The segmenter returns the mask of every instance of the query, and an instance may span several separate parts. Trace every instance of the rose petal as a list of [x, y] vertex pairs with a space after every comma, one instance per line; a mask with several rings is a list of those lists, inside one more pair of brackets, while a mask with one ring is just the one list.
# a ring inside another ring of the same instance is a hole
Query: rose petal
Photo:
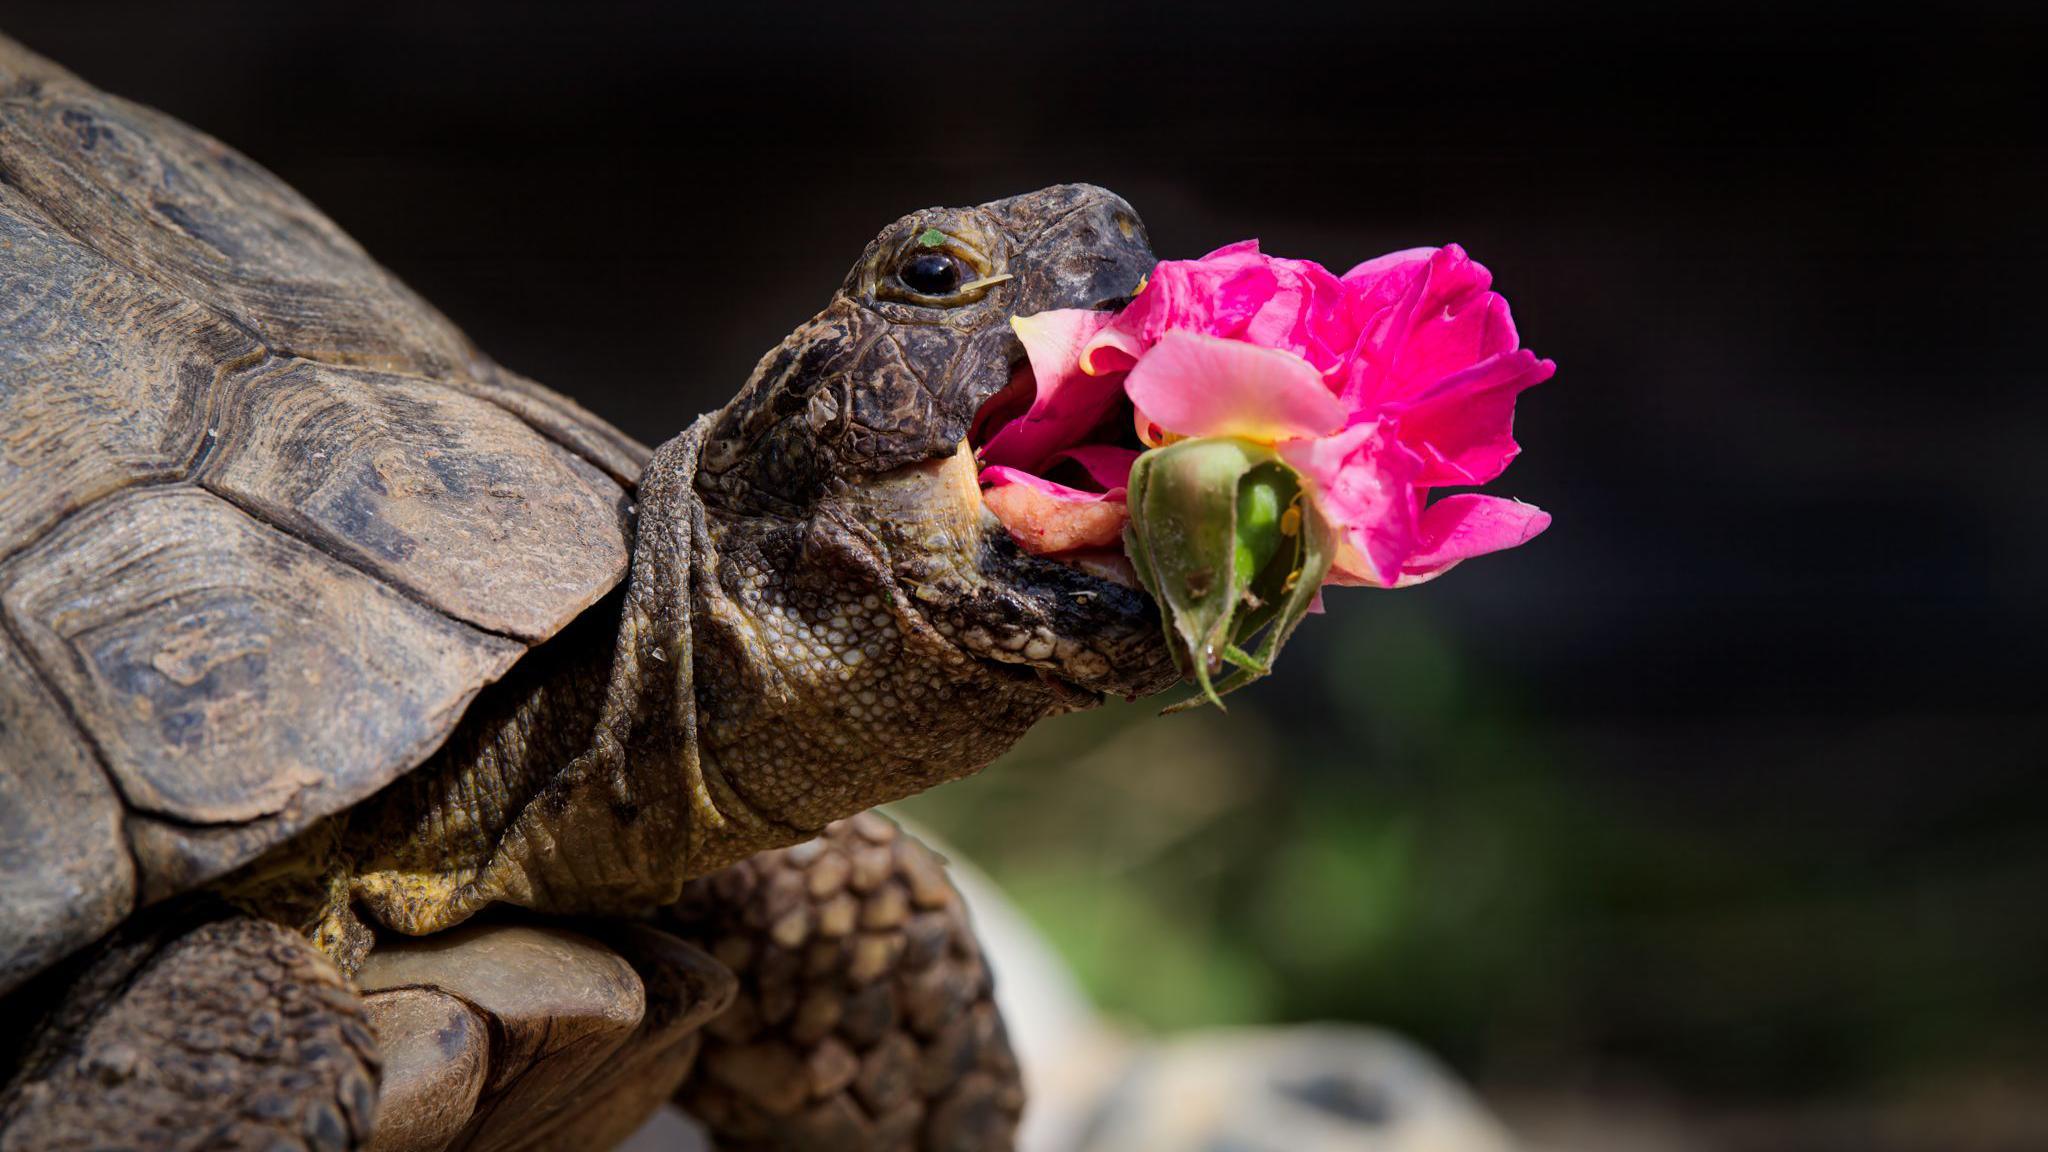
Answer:
[[1354, 270], [1345, 280], [1355, 295], [1351, 318], [1359, 323], [1359, 337], [1339, 393], [1354, 410], [1375, 411], [1388, 405], [1417, 399], [1445, 378], [1517, 347], [1518, 340], [1505, 299], [1490, 291], [1491, 274], [1454, 244], [1430, 251], [1426, 259], [1384, 257]]
[[1114, 348], [1120, 356], [1136, 359], [1170, 331], [1182, 330], [1211, 335], [1235, 335], [1271, 294], [1276, 281], [1270, 266], [1272, 262], [1258, 253], [1256, 241], [1246, 241], [1220, 249], [1199, 260], [1160, 261], [1148, 276], [1144, 289], [1117, 315], [1115, 322], [1090, 344], [1090, 367], [1097, 366], [1096, 349]]
[[1154, 267], [1145, 288], [1108, 328], [1096, 336], [1084, 353], [1091, 371], [1125, 368], [1172, 330], [1232, 338], [1301, 355], [1323, 373], [1335, 369], [1355, 344], [1356, 326], [1350, 319], [1347, 287], [1326, 269], [1312, 261], [1271, 258], [1259, 253], [1256, 240], [1220, 248], [1199, 260], [1163, 262]]
[[1406, 293], [1415, 276], [1423, 270], [1429, 260], [1439, 250], [1435, 247], [1418, 247], [1390, 253], [1362, 262], [1343, 274], [1341, 279], [1350, 288], [1383, 305]]
[[985, 490], [983, 501], [1019, 545], [1036, 556], [1076, 550], [1112, 547], [1120, 543], [1129, 512], [1120, 495], [1115, 500], [1102, 494], [1083, 493], [1025, 474], [1015, 474], [1011, 482]]
[[1080, 370], [1091, 376], [1100, 376], [1129, 370], [1143, 353], [1144, 345], [1137, 336], [1112, 325], [1102, 329], [1083, 346], [1079, 355]]
[[1188, 436], [1237, 436], [1268, 442], [1327, 434], [1343, 426], [1346, 411], [1311, 364], [1295, 354], [1230, 340], [1178, 331], [1167, 333], [1139, 362], [1124, 381], [1125, 392], [1149, 420], [1167, 431]]
[[1328, 582], [1390, 587], [1400, 578], [1402, 566], [1415, 552], [1418, 539], [1416, 512], [1420, 498], [1413, 484], [1424, 462], [1404, 445], [1385, 436], [1382, 427], [1366, 422], [1328, 437], [1279, 444], [1281, 458], [1303, 476], [1319, 511], [1339, 531], [1341, 543]]
[[1036, 393], [1027, 411], [995, 434], [981, 449], [981, 459], [987, 463], [1036, 470], [1055, 452], [1078, 442], [1115, 410], [1123, 394], [1120, 378], [1088, 376], [1079, 369], [1080, 348], [1110, 321], [1110, 314], [1086, 309], [1069, 309], [1012, 318], [1011, 323], [1025, 350], [1035, 379]]
[[1346, 290], [1340, 280], [1314, 261], [1272, 260], [1278, 283], [1273, 293], [1244, 326], [1243, 338], [1258, 344], [1294, 352], [1313, 364], [1319, 372], [1330, 373], [1355, 343], [1354, 330], [1348, 320]]
[[979, 478], [982, 485], [990, 489], [1016, 485], [1026, 486], [1053, 499], [1074, 503], [1083, 503], [1124, 500], [1125, 487], [1120, 486], [1104, 491], [1089, 491], [1068, 486], [1021, 469], [1007, 466], [991, 466], [982, 469]]
[[1050, 463], [1066, 460], [1074, 461], [1089, 477], [1092, 481], [1106, 491], [1120, 491], [1126, 488], [1132, 466], [1139, 454], [1138, 450], [1107, 444], [1090, 444], [1054, 453]]
[[1552, 518], [1539, 508], [1518, 501], [1463, 492], [1436, 501], [1423, 510], [1420, 521], [1421, 547], [1404, 563], [1396, 587], [1412, 586], [1434, 578], [1465, 559], [1521, 545], [1546, 530]]
[[1231, 258], [1248, 256], [1255, 257], [1260, 254], [1260, 241], [1254, 238], [1235, 242], [1215, 249], [1201, 257], [1197, 263], [1206, 264], [1214, 264]]
[[1528, 350], [1518, 350], [1494, 357], [1445, 379], [1427, 394], [1414, 401], [1389, 408], [1397, 415], [1398, 437], [1424, 458], [1428, 465], [1417, 482], [1426, 486], [1484, 484], [1499, 476], [1520, 450], [1512, 434], [1515, 402], [1521, 392], [1552, 377], [1556, 368], [1551, 360], [1539, 360]]

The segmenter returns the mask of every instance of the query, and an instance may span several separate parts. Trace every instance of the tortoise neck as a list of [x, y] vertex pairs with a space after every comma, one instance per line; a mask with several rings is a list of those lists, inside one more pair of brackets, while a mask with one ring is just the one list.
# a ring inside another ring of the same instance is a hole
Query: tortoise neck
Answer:
[[699, 774], [719, 812], [715, 836], [694, 823], [690, 871], [703, 871], [760, 850], [806, 838], [830, 822], [979, 771], [1062, 702], [1033, 672], [976, 661], [933, 626], [897, 571], [889, 546], [848, 503], [825, 500], [801, 518], [710, 515], [692, 572], [691, 644]]
[[440, 930], [497, 900], [562, 914], [633, 912], [675, 899], [703, 837], [700, 809], [709, 807], [697, 765], [688, 597], [690, 562], [703, 515], [688, 486], [702, 423], [656, 452], [640, 482], [634, 554], [626, 584], [518, 663], [509, 676], [477, 698], [452, 738], [428, 763], [353, 815], [349, 832], [353, 898], [385, 925], [411, 935]]
[[[597, 752], [608, 744], [601, 725], [611, 691], [614, 638], [624, 597], [616, 592], [519, 662], [507, 676], [481, 693], [449, 740], [427, 763], [351, 814], [347, 836], [355, 898], [386, 926], [411, 934], [440, 930], [492, 901], [505, 900], [545, 911], [576, 912], [642, 901], [643, 891], [671, 886], [667, 877], [646, 875], [641, 851], [625, 852], [606, 838], [617, 809], [605, 803], [580, 811], [564, 788], [601, 773], [631, 792], [617, 759]], [[562, 871], [565, 864], [588, 873], [579, 879]]]
[[371, 867], [358, 871], [354, 891], [386, 925], [408, 932], [435, 931], [496, 900], [553, 912], [626, 913], [675, 900], [685, 880], [762, 850], [806, 840], [831, 821], [980, 770], [1063, 701], [1031, 672], [975, 660], [927, 620], [858, 506], [824, 500], [801, 518], [709, 513], [693, 486], [701, 423], [657, 451], [640, 481], [633, 558], [626, 586], [528, 657], [478, 701], [445, 749], [370, 814]]

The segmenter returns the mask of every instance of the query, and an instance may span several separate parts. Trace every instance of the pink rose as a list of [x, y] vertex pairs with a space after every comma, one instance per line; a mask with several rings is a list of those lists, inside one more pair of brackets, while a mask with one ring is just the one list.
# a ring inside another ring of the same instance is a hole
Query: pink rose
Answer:
[[1237, 437], [1271, 445], [1298, 473], [1341, 542], [1327, 582], [1394, 587], [1430, 580], [1466, 558], [1522, 544], [1549, 526], [1548, 514], [1517, 501], [1467, 492], [1429, 500], [1433, 488], [1481, 485], [1497, 477], [1520, 450], [1511, 433], [1515, 396], [1552, 375], [1555, 365], [1520, 348], [1506, 301], [1490, 289], [1491, 275], [1455, 245], [1394, 253], [1359, 265], [1339, 278], [1313, 262], [1267, 257], [1249, 240], [1191, 261], [1162, 261], [1133, 301], [1118, 314], [1068, 309], [1013, 321], [1029, 358], [1036, 389], [1024, 411], [1003, 417], [980, 450], [987, 486], [1030, 485], [1037, 505], [1120, 503], [1134, 450], [1119, 423], [1128, 398], [1140, 441], [1148, 446], [1188, 437]]

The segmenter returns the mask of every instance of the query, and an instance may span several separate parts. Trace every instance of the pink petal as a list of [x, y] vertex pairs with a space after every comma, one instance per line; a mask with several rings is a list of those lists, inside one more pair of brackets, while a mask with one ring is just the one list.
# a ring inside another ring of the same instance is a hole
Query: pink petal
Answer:
[[1340, 533], [1341, 545], [1328, 582], [1390, 587], [1400, 578], [1402, 566], [1414, 552], [1418, 541], [1416, 514], [1420, 499], [1413, 482], [1424, 463], [1403, 445], [1386, 437], [1378, 425], [1367, 423], [1352, 426], [1332, 436], [1282, 443], [1278, 448], [1283, 459], [1305, 478], [1319, 511]]
[[1250, 256], [1254, 257], [1260, 255], [1260, 243], [1256, 238], [1239, 241], [1220, 247], [1202, 256], [1198, 262], [1205, 264], [1213, 264], [1232, 258]]
[[1109, 491], [1092, 492], [1070, 487], [1018, 468], [998, 465], [982, 469], [979, 479], [983, 487], [998, 488], [1015, 484], [1027, 487], [1058, 500], [1074, 503], [1089, 503], [1107, 501], [1124, 502], [1125, 490], [1121, 485]]
[[990, 487], [983, 495], [984, 504], [1011, 536], [1023, 549], [1038, 555], [1070, 553], [1078, 549], [1095, 550], [1115, 547], [1120, 541], [1130, 513], [1121, 498], [1111, 499], [1102, 494], [1080, 493], [1020, 472], [1011, 478], [1016, 482]]
[[1349, 321], [1346, 289], [1336, 276], [1313, 261], [1273, 259], [1270, 263], [1276, 279], [1275, 289], [1243, 328], [1242, 337], [1252, 342], [1291, 351], [1308, 360], [1321, 372], [1330, 372], [1355, 343], [1355, 330]]
[[1268, 442], [1327, 434], [1343, 426], [1346, 411], [1311, 364], [1293, 353], [1177, 330], [1166, 334], [1137, 364], [1124, 381], [1125, 392], [1149, 420], [1168, 431], [1189, 436], [1238, 436]]
[[1115, 410], [1122, 396], [1121, 379], [1086, 375], [1079, 367], [1081, 348], [1112, 319], [1110, 314], [1093, 310], [1069, 309], [1012, 318], [1011, 324], [1026, 351], [1035, 380], [1036, 394], [1027, 412], [996, 433], [980, 451], [986, 463], [1038, 469], [1052, 453], [1080, 441]]
[[1353, 320], [1359, 324], [1357, 345], [1339, 376], [1339, 391], [1358, 419], [1398, 416], [1398, 436], [1429, 464], [1419, 482], [1425, 486], [1480, 484], [1497, 477], [1519, 451], [1511, 433], [1516, 395], [1551, 376], [1555, 366], [1521, 350], [1506, 301], [1491, 290], [1491, 274], [1455, 244], [1439, 249], [1417, 249], [1372, 260], [1345, 274]]
[[1389, 407], [1397, 416], [1398, 437], [1424, 458], [1428, 465], [1417, 483], [1427, 486], [1484, 484], [1499, 476], [1520, 450], [1512, 435], [1514, 408], [1519, 393], [1552, 377], [1556, 367], [1551, 360], [1539, 360], [1528, 350], [1518, 350], [1488, 359], [1447, 378], [1417, 400]]
[[1343, 274], [1342, 281], [1362, 292], [1380, 294], [1382, 304], [1405, 292], [1412, 279], [1438, 250], [1434, 247], [1418, 247], [1390, 253], [1362, 262]]
[[[1169, 331], [1183, 330], [1212, 335], [1237, 335], [1272, 293], [1276, 282], [1271, 261], [1258, 253], [1256, 241], [1245, 241], [1219, 249], [1198, 260], [1164, 261], [1154, 266], [1143, 289], [1117, 316], [1114, 324], [1091, 344], [1088, 354], [1091, 368], [1107, 368], [1120, 364], [1123, 357], [1138, 358]], [[1098, 350], [1112, 349], [1118, 354], [1112, 359], [1098, 360]]]
[[1051, 461], [1072, 460], [1102, 489], [1112, 492], [1120, 491], [1127, 487], [1130, 470], [1139, 454], [1138, 450], [1107, 444], [1091, 444], [1065, 450], [1054, 454]]
[[1370, 411], [1419, 398], [1442, 380], [1519, 345], [1506, 300], [1490, 290], [1491, 274], [1455, 244], [1431, 251], [1426, 260], [1383, 258], [1360, 267], [1373, 271], [1346, 281], [1354, 293], [1352, 318], [1360, 324], [1358, 342], [1340, 392], [1355, 410]]
[[1552, 517], [1538, 508], [1515, 500], [1465, 493], [1439, 499], [1423, 510], [1420, 523], [1421, 547], [1407, 559], [1394, 586], [1407, 586], [1433, 579], [1464, 559], [1521, 545], [1548, 528]]
[[1079, 356], [1079, 365], [1082, 371], [1090, 375], [1106, 375], [1113, 372], [1127, 371], [1144, 352], [1143, 343], [1137, 336], [1117, 326], [1110, 326], [1102, 329], [1082, 347]]
[[1163, 262], [1154, 267], [1145, 289], [1089, 347], [1090, 368], [1118, 366], [1138, 357], [1172, 330], [1238, 339], [1299, 354], [1322, 372], [1332, 371], [1356, 343], [1356, 327], [1349, 315], [1349, 291], [1337, 277], [1313, 261], [1272, 258], [1259, 253], [1256, 241], [1246, 241], [1214, 251], [1200, 260]]

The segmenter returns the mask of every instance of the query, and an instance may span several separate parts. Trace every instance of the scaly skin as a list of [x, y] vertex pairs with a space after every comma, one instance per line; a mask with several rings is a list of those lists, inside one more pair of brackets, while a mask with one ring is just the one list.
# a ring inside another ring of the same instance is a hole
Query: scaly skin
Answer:
[[359, 1002], [330, 962], [290, 931], [260, 919], [234, 918], [166, 932], [132, 921], [73, 974], [70, 985], [38, 989], [58, 1002], [57, 1010], [34, 1029], [19, 1077], [0, 1091], [0, 1152], [76, 1152], [112, 1148], [156, 1149], [205, 1148], [323, 1152], [357, 1147], [370, 1135], [375, 1109], [376, 1045]]
[[[1150, 602], [1135, 590], [1020, 551], [982, 505], [965, 439], [978, 406], [1006, 384], [1020, 351], [1006, 324], [1012, 315], [1111, 302], [1134, 288], [1152, 260], [1130, 209], [1102, 190], [1070, 185], [967, 210], [930, 210], [905, 217], [874, 242], [829, 306], [763, 360], [738, 398], [659, 450], [640, 481], [634, 560], [625, 590], [527, 660], [477, 702], [442, 752], [387, 792], [251, 867], [236, 891], [244, 906], [307, 927], [316, 943], [351, 971], [374, 942], [367, 920], [408, 935], [442, 931], [496, 901], [557, 913], [629, 914], [676, 900], [686, 880], [758, 852], [804, 840], [830, 821], [979, 770], [1042, 718], [1095, 704], [1104, 692], [1147, 695], [1175, 678]], [[976, 278], [1008, 278], [943, 300], [906, 295], [895, 274], [936, 228]]]
[[737, 998], [705, 1028], [698, 1070], [677, 1095], [678, 1103], [709, 1130], [723, 1152], [786, 1152], [790, 1149], [881, 1152], [909, 1149], [1010, 1149], [1023, 1103], [1023, 1086], [964, 903], [930, 850], [871, 812], [830, 826], [816, 839], [791, 849], [758, 855], [686, 886], [684, 899], [656, 920], [661, 927], [700, 944], [740, 976]]

